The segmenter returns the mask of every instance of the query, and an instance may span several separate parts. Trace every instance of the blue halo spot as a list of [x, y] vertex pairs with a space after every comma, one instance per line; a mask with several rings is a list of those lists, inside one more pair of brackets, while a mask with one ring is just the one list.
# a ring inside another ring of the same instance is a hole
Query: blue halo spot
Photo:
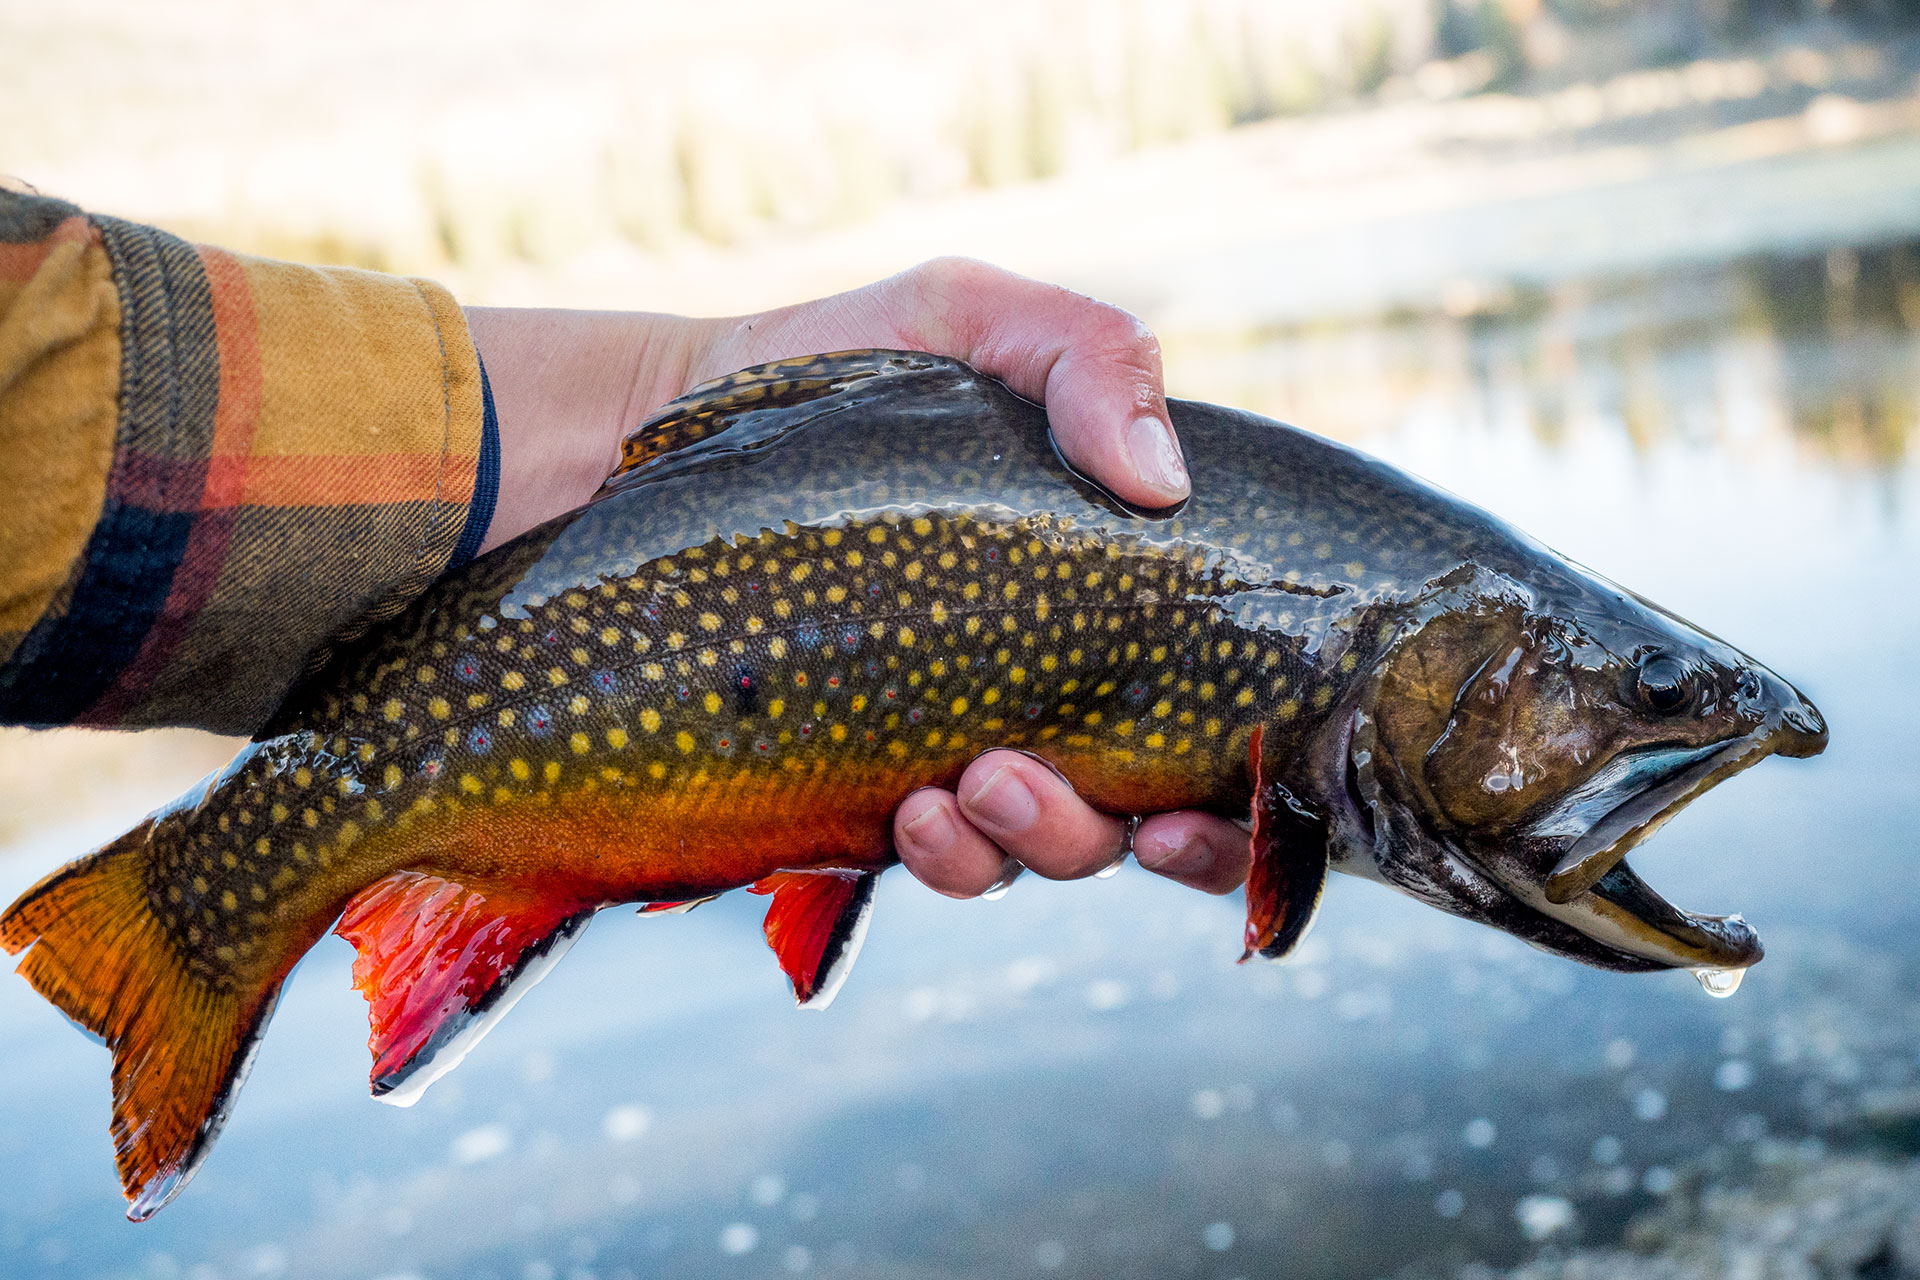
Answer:
[[544, 739], [554, 731], [554, 718], [551, 710], [542, 704], [527, 709], [524, 714], [524, 723], [529, 733], [537, 739]]

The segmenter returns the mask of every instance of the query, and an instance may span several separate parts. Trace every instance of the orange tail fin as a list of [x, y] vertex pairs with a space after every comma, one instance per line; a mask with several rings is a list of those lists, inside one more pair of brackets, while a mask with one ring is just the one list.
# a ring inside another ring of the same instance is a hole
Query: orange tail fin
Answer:
[[82, 1026], [102, 1037], [112, 1054], [113, 1111], [111, 1129], [130, 1220], [145, 1221], [186, 1185], [213, 1144], [278, 995], [279, 977], [251, 989], [222, 989], [194, 975], [148, 905], [146, 879], [151, 819], [106, 847], [47, 876], [0, 915], [0, 944], [11, 954], [32, 947], [17, 969], [39, 992]]

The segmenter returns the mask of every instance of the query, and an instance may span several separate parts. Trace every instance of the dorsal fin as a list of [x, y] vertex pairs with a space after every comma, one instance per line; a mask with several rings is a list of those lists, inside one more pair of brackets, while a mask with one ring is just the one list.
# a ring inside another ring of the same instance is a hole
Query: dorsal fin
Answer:
[[756, 366], [704, 383], [664, 406], [632, 430], [622, 441], [620, 462], [601, 489], [602, 495], [626, 487], [642, 475], [658, 474], [664, 461], [687, 457], [691, 451], [752, 416], [766, 428], [718, 443], [718, 447], [746, 451], [772, 442], [791, 423], [781, 411], [800, 408], [867, 379], [944, 367], [967, 370], [960, 362], [923, 353], [887, 350], [857, 350], [789, 359]]
[[387, 876], [354, 897], [334, 930], [355, 946], [354, 985], [368, 999], [373, 1063], [369, 1081], [374, 1096], [396, 1105], [412, 1105], [428, 1085], [453, 1068], [514, 1003], [547, 973], [591, 919], [592, 911], [548, 904], [524, 894], [466, 886], [431, 875], [403, 870]]
[[750, 892], [773, 895], [764, 923], [764, 933], [803, 1008], [826, 1009], [840, 989], [864, 941], [872, 907], [873, 891], [879, 873], [832, 870], [825, 871], [777, 873], [753, 884]]
[[1243, 962], [1256, 956], [1270, 960], [1284, 959], [1307, 934], [1317, 913], [1329, 870], [1326, 823], [1277, 780], [1268, 777], [1262, 750], [1264, 727], [1255, 725], [1250, 744], [1249, 767], [1254, 789], [1250, 872], [1246, 887], [1247, 917]]

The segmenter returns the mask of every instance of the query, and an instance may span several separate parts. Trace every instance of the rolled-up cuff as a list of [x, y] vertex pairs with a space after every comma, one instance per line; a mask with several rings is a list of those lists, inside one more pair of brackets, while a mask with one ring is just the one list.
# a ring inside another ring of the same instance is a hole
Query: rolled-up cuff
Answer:
[[187, 725], [248, 733], [264, 722], [293, 683], [368, 626], [401, 610], [462, 552], [477, 548], [493, 506], [490, 489], [475, 503], [487, 418], [483, 376], [459, 306], [432, 283], [352, 270], [304, 267], [196, 247], [151, 228], [98, 217], [92, 221], [111, 260], [120, 306], [119, 414], [99, 517], [59, 604], [41, 617], [0, 670], [0, 720], [26, 724]]

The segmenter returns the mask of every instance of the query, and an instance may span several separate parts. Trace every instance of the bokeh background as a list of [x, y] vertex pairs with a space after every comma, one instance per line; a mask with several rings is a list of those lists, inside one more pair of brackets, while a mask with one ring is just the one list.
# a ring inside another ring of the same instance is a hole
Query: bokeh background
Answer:
[[[0, 173], [95, 208], [245, 250], [437, 276], [468, 302], [736, 313], [856, 285], [940, 253], [971, 253], [1129, 305], [1160, 331], [1173, 393], [1251, 407], [1365, 446], [1458, 491], [1746, 648], [1799, 682], [1829, 715], [1834, 747], [1816, 762], [1775, 762], [1698, 802], [1635, 861], [1683, 906], [1746, 912], [1771, 949], [1734, 1000], [1709, 1001], [1687, 977], [1594, 974], [1357, 883], [1340, 883], [1297, 962], [1237, 970], [1239, 900], [1202, 898], [1137, 872], [966, 904], [886, 883], [861, 967], [827, 1015], [793, 1013], [747, 900], [659, 920], [611, 912], [463, 1066], [408, 1112], [365, 1099], [365, 1023], [343, 942], [323, 943], [297, 972], [221, 1145], [189, 1193], [148, 1226], [122, 1223], [106, 1137], [107, 1057], [16, 980], [0, 981], [0, 1276], [179, 1280], [614, 1280], [631, 1276], [1076, 1277], [1886, 1277], [1920, 1273], [1920, 942], [1920, 730], [1920, 6], [1909, 0], [708, 0], [700, 5], [68, 0], [0, 0]], [[225, 759], [235, 743], [186, 732], [132, 736], [0, 731], [0, 893], [97, 844]]]

